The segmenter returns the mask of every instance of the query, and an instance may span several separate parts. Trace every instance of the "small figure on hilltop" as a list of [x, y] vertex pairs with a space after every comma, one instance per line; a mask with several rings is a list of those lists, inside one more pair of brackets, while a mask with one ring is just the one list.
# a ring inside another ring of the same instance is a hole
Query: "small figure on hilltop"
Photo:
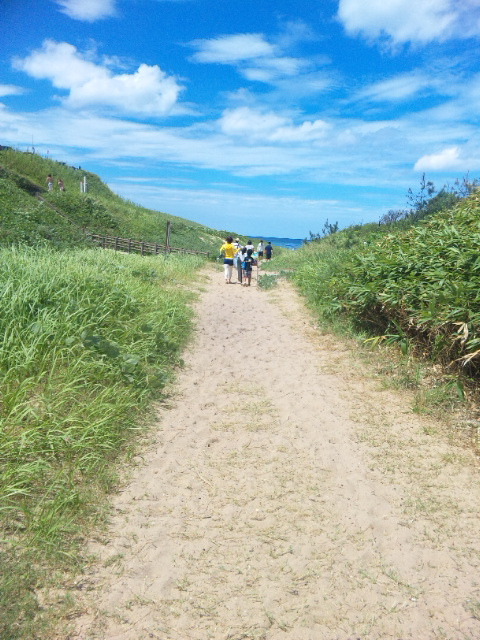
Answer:
[[233, 239], [231, 236], [227, 236], [225, 243], [220, 248], [221, 255], [222, 253], [224, 257], [224, 265], [225, 283], [227, 284], [232, 283], [232, 277], [234, 258], [236, 251], [236, 249], [233, 243]]
[[270, 241], [269, 241], [265, 247], [265, 254], [266, 260], [270, 260], [272, 257], [273, 252], [273, 248]]
[[46, 180], [48, 188], [48, 191], [53, 191], [53, 178], [51, 174], [48, 174]]
[[60, 191], [64, 191], [65, 190], [63, 181], [59, 178], [58, 181], [58, 187]]

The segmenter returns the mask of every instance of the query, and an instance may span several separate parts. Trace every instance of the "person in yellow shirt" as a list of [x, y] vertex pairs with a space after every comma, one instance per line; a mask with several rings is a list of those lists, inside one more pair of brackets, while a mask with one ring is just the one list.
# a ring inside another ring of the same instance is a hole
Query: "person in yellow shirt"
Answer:
[[233, 238], [229, 235], [226, 239], [225, 243], [221, 246], [220, 251], [224, 257], [224, 262], [225, 284], [232, 283], [232, 277], [234, 258], [235, 254], [237, 250], [233, 242]]

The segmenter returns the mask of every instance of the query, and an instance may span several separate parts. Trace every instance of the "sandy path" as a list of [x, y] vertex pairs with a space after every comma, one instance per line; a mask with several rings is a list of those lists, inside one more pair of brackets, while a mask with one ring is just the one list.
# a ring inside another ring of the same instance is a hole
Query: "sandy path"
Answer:
[[[186, 358], [173, 408], [160, 410], [158, 435], [135, 471], [131, 484], [115, 498], [115, 514], [108, 541], [91, 545], [101, 559], [93, 575], [88, 609], [69, 638], [135, 640], [150, 638], [166, 640], [271, 640], [476, 639], [480, 638], [480, 577], [479, 476], [473, 455], [432, 434], [435, 426], [413, 415], [404, 396], [382, 390], [376, 381], [363, 377], [350, 353], [329, 337], [314, 330], [295, 293], [287, 285], [271, 292], [224, 285], [221, 273], [213, 273], [199, 302], [196, 340]], [[228, 299], [235, 313], [224, 314]]]

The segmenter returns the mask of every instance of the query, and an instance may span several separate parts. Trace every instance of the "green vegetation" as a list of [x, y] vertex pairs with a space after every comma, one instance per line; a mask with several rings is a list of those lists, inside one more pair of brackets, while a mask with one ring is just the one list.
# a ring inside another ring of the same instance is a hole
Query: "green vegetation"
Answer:
[[456, 199], [457, 204], [452, 208], [433, 213], [414, 223], [405, 224], [405, 219], [396, 225], [368, 225], [347, 229], [311, 243], [290, 258], [296, 269], [295, 280], [323, 321], [349, 327], [367, 338], [373, 344], [398, 344], [402, 353], [415, 355], [441, 366], [454, 385], [458, 395], [462, 397], [466, 378], [478, 384], [480, 356], [480, 193], [474, 192], [468, 197]]
[[[92, 248], [82, 229], [163, 244], [167, 219], [172, 221], [171, 245], [211, 252], [214, 259], [226, 234], [189, 221], [139, 207], [116, 196], [95, 175], [39, 156], [9, 150], [0, 152], [0, 289], [2, 296], [0, 362], [0, 637], [10, 640], [53, 637], [55, 624], [72, 611], [72, 575], [83, 570], [83, 542], [92, 526], [102, 520], [106, 496], [116, 487], [118, 463], [133, 455], [139, 434], [152, 417], [152, 402], [163, 397], [165, 386], [182, 364], [181, 355], [191, 332], [191, 294], [188, 287], [202, 263], [200, 257], [179, 255], [145, 257]], [[372, 345], [395, 344], [406, 358], [416, 355], [442, 366], [448, 388], [463, 397], [466, 377], [478, 383], [480, 368], [480, 195], [466, 182], [463, 190], [438, 192], [423, 178], [419, 194], [411, 193], [410, 210], [386, 213], [379, 224], [358, 225], [338, 232], [338, 224], [326, 221], [321, 234], [310, 234], [310, 242], [298, 251], [275, 250], [274, 261], [263, 263], [259, 286], [265, 289], [275, 286], [279, 278], [292, 276], [323, 322], [354, 330]], [[64, 180], [65, 191], [46, 192], [46, 174]], [[79, 184], [85, 174], [89, 185], [88, 194], [80, 194]], [[418, 368], [406, 378], [412, 385], [421, 378]]]
[[[8, 246], [18, 242], [35, 246], [41, 241], [58, 247], [70, 247], [84, 241], [82, 231], [83, 227], [95, 233], [112, 235], [161, 244], [165, 243], [167, 219], [171, 222], [170, 246], [210, 252], [215, 258], [227, 232], [220, 232], [188, 220], [139, 206], [116, 195], [95, 174], [35, 154], [3, 149], [0, 153], [0, 246]], [[54, 192], [48, 192], [46, 182], [48, 173], [54, 178]], [[85, 175], [89, 189], [87, 194], [80, 193], [80, 185]], [[60, 192], [56, 185], [59, 177], [65, 185], [65, 191]], [[38, 193], [43, 201], [35, 198]]]
[[[72, 583], [75, 572], [81, 572], [85, 560], [82, 544], [92, 527], [102, 519], [108, 493], [116, 487], [119, 464], [134, 453], [139, 434], [151, 419], [153, 402], [163, 399], [164, 389], [182, 362], [181, 355], [191, 331], [191, 295], [186, 285], [195, 279], [203, 258], [190, 255], [148, 256], [128, 255], [94, 248], [83, 230], [164, 245], [167, 219], [171, 222], [170, 246], [209, 251], [214, 259], [226, 234], [189, 221], [139, 207], [113, 194], [94, 174], [33, 154], [3, 149], [0, 153], [0, 252], [1, 256], [0, 365], [0, 637], [10, 640], [53, 637], [55, 625], [73, 611]], [[47, 173], [53, 176], [55, 189], [48, 193], [46, 181]], [[80, 193], [80, 182], [87, 176], [88, 193]], [[57, 178], [61, 178], [66, 190], [57, 189]]]
[[[114, 195], [95, 175], [33, 154], [4, 150], [0, 152], [0, 218], [1, 290], [0, 329], [3, 339], [0, 348], [0, 611], [0, 637], [12, 640], [51, 637], [52, 625], [71, 609], [68, 586], [74, 572], [82, 569], [82, 542], [90, 527], [101, 517], [106, 494], [115, 487], [117, 465], [134, 451], [139, 432], [151, 417], [152, 401], [161, 399], [164, 388], [182, 361], [180, 356], [191, 331], [191, 295], [184, 286], [193, 280], [203, 259], [190, 255], [148, 256], [125, 255], [92, 247], [83, 230], [164, 244], [167, 219], [171, 221], [171, 245], [216, 253], [223, 239], [218, 232], [189, 221], [141, 208]], [[62, 179], [66, 190], [47, 192], [46, 175]], [[87, 175], [88, 194], [80, 194], [80, 181]], [[51, 587], [57, 595], [50, 599]]]
[[258, 276], [258, 286], [262, 289], [267, 290], [276, 287], [278, 283], [278, 279], [276, 275], [272, 274], [264, 274]]
[[1, 249], [0, 289], [2, 294], [0, 328], [3, 339], [0, 352], [1, 407], [0, 474], [0, 638], [42, 638], [40, 631], [52, 616], [61, 617], [60, 605], [51, 604], [48, 617], [41, 601], [48, 597], [48, 585], [59, 587], [61, 571], [81, 563], [80, 547], [89, 522], [99, 518], [102, 496], [116, 484], [114, 461], [129, 454], [140, 426], [149, 420], [152, 400], [159, 399], [175, 368], [183, 364], [180, 357], [191, 328], [190, 293], [181, 284], [191, 281], [202, 260], [194, 256], [144, 257], [94, 249], [76, 249], [64, 253], [47, 248]]

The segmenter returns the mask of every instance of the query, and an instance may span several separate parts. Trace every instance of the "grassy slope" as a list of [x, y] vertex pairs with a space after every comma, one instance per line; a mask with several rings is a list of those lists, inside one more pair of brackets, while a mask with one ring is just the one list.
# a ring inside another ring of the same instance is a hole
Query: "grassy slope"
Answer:
[[[114, 194], [95, 174], [34, 154], [3, 149], [0, 153], [0, 203], [10, 202], [7, 216], [0, 210], [0, 243], [4, 245], [19, 241], [34, 245], [43, 237], [47, 241], [60, 246], [64, 237], [64, 245], [70, 246], [78, 241], [79, 233], [46, 206], [41, 206], [34, 196], [38, 192], [76, 223], [98, 233], [105, 233], [163, 244], [165, 240], [166, 222], [171, 221], [171, 245], [210, 252], [216, 256], [226, 232], [221, 232], [188, 220], [138, 206]], [[50, 173], [54, 179], [55, 190], [53, 194], [47, 192], [46, 177]], [[83, 176], [87, 176], [88, 192], [86, 196], [80, 194], [80, 186]], [[60, 176], [66, 188], [64, 193], [59, 193], [56, 184]], [[21, 215], [23, 233], [15, 233]]]
[[[294, 268], [296, 282], [323, 322], [342, 331], [354, 332], [374, 345], [397, 345], [406, 362], [418, 367], [418, 360], [436, 365], [429, 375], [435, 377], [441, 371], [438, 382], [462, 398], [467, 388], [472, 402], [476, 399], [480, 372], [480, 190], [461, 200], [453, 209], [441, 211], [410, 227], [367, 225], [363, 228], [350, 228], [307, 245], [289, 257], [289, 266]], [[275, 266], [285, 266], [280, 259]]]

